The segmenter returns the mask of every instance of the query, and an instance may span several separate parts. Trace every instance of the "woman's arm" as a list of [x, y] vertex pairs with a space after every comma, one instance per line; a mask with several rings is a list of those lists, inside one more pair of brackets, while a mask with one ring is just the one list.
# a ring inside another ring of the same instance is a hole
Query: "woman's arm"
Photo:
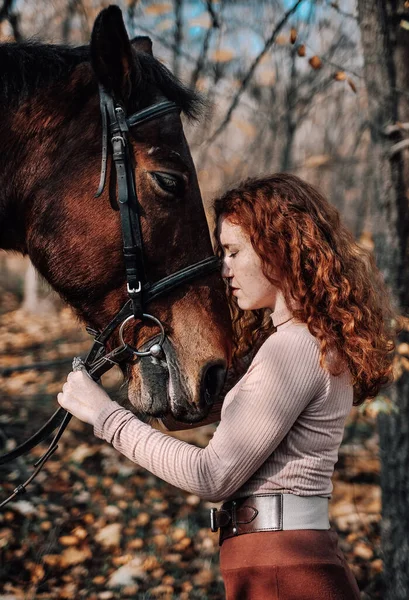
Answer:
[[127, 457], [173, 485], [207, 499], [217, 501], [230, 496], [246, 482], [271, 454], [287, 433], [299, 415], [311, 400], [325, 381], [324, 373], [319, 366], [319, 350], [317, 345], [309, 336], [285, 332], [281, 334], [273, 334], [261, 348], [239, 386], [227, 398], [221, 421], [213, 437], [206, 448], [201, 449], [157, 431], [115, 403], [106, 406], [95, 422], [94, 431], [97, 436], [106, 440]]
[[169, 431], [177, 431], [188, 430], [208, 425], [214, 423], [219, 422], [221, 417], [221, 411], [223, 403], [224, 398], [214, 404], [209, 412], [208, 416], [200, 422], [192, 423], [185, 423], [174, 419], [170, 414], [165, 417], [157, 420], [160, 428]]

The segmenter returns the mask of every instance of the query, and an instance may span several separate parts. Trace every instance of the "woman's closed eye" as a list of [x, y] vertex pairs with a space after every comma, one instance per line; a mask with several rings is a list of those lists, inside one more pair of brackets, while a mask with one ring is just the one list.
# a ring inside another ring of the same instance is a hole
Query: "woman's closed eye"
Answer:
[[238, 253], [238, 251], [234, 252], [228, 255], [228, 258], [232, 258], [236, 256]]

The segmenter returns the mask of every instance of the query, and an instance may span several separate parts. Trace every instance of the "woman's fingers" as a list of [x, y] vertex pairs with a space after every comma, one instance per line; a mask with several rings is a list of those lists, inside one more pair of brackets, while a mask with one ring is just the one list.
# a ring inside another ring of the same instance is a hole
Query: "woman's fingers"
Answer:
[[69, 412], [81, 420], [93, 425], [97, 417], [104, 408], [111, 405], [111, 400], [104, 390], [89, 377], [87, 373], [82, 370], [80, 371], [72, 372], [68, 375], [67, 380], [64, 384], [61, 392], [57, 395], [57, 399], [60, 405]]

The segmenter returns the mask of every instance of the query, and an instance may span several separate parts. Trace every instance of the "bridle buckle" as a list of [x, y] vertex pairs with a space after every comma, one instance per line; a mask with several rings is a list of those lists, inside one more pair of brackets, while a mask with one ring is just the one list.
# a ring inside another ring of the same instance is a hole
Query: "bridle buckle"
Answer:
[[129, 282], [127, 282], [127, 291], [129, 295], [134, 294], [140, 293], [142, 289], [141, 283], [139, 280], [138, 285], [138, 287], [136, 288], [130, 288]]
[[126, 145], [124, 137], [121, 135], [114, 135], [111, 139], [111, 143], [114, 144], [114, 142], [121, 142], [124, 147]]

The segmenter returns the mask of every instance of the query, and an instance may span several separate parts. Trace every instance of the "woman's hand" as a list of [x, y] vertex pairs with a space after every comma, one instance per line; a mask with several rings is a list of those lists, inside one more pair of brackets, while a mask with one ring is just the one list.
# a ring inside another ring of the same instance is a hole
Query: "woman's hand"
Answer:
[[80, 371], [70, 372], [66, 382], [63, 386], [63, 391], [58, 394], [57, 399], [59, 403], [62, 407], [82, 421], [94, 425], [98, 416], [105, 408], [110, 406], [112, 401], [102, 387], [92, 380], [84, 370], [78, 370]]

